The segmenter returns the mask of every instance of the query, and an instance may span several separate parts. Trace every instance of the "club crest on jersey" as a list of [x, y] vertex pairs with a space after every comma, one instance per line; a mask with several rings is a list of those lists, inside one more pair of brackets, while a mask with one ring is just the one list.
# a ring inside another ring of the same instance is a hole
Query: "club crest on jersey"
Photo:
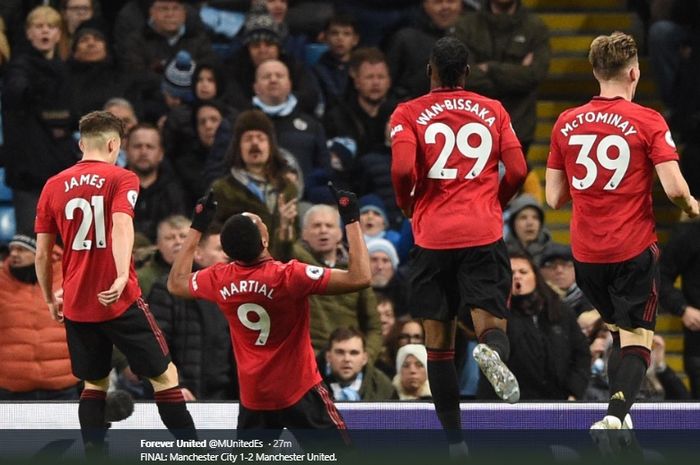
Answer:
[[127, 193], [127, 199], [133, 208], [134, 208], [138, 197], [138, 195], [137, 191], [133, 190], [129, 190]]
[[197, 278], [199, 271], [196, 271], [192, 276], [191, 281], [193, 290], [196, 291], [198, 290], [199, 286], [197, 282]]
[[313, 280], [317, 280], [320, 279], [324, 272], [323, 268], [316, 266], [308, 265], [306, 268], [306, 274], [309, 278]]
[[670, 131], [666, 131], [665, 136], [665, 140], [668, 145], [674, 148], [676, 148], [676, 145], [673, 139]]

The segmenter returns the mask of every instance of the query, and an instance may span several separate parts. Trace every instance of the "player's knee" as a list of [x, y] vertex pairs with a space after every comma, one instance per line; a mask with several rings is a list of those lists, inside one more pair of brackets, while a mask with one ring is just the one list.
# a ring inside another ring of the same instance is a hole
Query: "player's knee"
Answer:
[[454, 322], [445, 322], [426, 319], [422, 322], [425, 335], [425, 346], [430, 349], [445, 350], [454, 349], [454, 341], [452, 336], [454, 332], [453, 326]]
[[155, 392], [178, 386], [179, 380], [176, 366], [171, 361], [167, 367], [165, 371], [161, 374], [152, 378], [148, 378], [153, 387]]
[[105, 378], [94, 380], [84, 380], [84, 389], [97, 390], [106, 392], [109, 387], [109, 377], [103, 377]]
[[637, 328], [630, 330], [620, 329], [620, 344], [622, 348], [633, 346], [639, 346], [644, 347], [650, 350], [652, 349], [654, 332], [651, 330], [643, 328]]

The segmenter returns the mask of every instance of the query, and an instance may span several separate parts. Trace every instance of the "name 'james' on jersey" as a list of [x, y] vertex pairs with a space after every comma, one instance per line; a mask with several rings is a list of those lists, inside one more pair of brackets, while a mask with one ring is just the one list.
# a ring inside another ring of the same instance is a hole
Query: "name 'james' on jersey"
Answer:
[[413, 229], [416, 245], [432, 249], [447, 249], [478, 246], [492, 243], [502, 238], [502, 212], [498, 199], [499, 182], [498, 163], [504, 150], [521, 147], [512, 127], [509, 115], [498, 101], [464, 90], [436, 89], [427, 94], [399, 105], [391, 117], [391, 131], [392, 145], [403, 140], [416, 145]]
[[133, 216], [139, 190], [139, 180], [133, 172], [101, 161], [84, 160], [48, 179], [38, 201], [35, 228], [36, 233], [47, 233], [60, 235], [64, 246], [62, 265], [63, 269], [63, 313], [70, 321], [85, 322], [99, 322], [114, 319], [123, 313], [141, 294], [132, 259], [130, 265], [128, 281], [118, 301], [106, 307], [99, 303], [97, 296], [100, 292], [108, 290], [116, 278], [116, 267], [112, 250], [112, 214], [119, 212]]
[[565, 171], [573, 203], [571, 230], [572, 252], [577, 261], [592, 263], [616, 263], [635, 257], [657, 240], [652, 203], [652, 186], [655, 165], [679, 159], [667, 124], [658, 112], [626, 100], [621, 97], [613, 98], [594, 97], [589, 103], [562, 113], [553, 128], [547, 167]]

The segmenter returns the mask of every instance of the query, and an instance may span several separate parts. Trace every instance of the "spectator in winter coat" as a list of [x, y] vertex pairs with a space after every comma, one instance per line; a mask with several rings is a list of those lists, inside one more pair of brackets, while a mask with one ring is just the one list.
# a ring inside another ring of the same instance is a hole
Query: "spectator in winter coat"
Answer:
[[325, 367], [320, 370], [336, 401], [366, 401], [389, 400], [395, 395], [394, 388], [389, 378], [371, 364], [365, 346], [364, 335], [355, 328], [338, 327], [330, 336], [325, 353]]
[[[51, 318], [38, 285], [35, 268], [36, 242], [33, 236], [16, 234], [9, 243], [10, 254], [0, 268], [0, 356], [0, 401], [55, 400], [77, 400], [79, 396], [78, 380], [72, 375], [71, 364], [67, 346], [65, 328]], [[53, 289], [58, 292], [62, 284], [61, 250], [56, 246], [53, 257]]]
[[[511, 354], [507, 364], [518, 380], [522, 400], [571, 400], [582, 399], [588, 383], [590, 368], [590, 351], [586, 340], [578, 325], [574, 312], [560, 300], [558, 296], [545, 282], [531, 258], [524, 253], [511, 253], [511, 265], [513, 276], [512, 294], [507, 332], [510, 342]], [[477, 398], [485, 398], [495, 395], [488, 382], [480, 382]]]
[[[191, 300], [175, 297], [168, 293], [165, 276], [155, 282], [147, 298], [151, 310], [164, 334], [174, 362], [177, 366], [180, 384], [186, 400], [232, 400], [237, 399], [236, 367], [232, 352], [230, 336], [226, 319], [215, 303], [203, 300]], [[213, 225], [203, 234], [195, 252], [194, 259], [195, 268], [200, 269], [219, 263], [225, 263], [229, 261], [221, 246], [220, 237], [220, 227]]]
[[26, 35], [30, 44], [28, 50], [14, 49], [13, 58], [5, 70], [2, 87], [2, 115], [4, 135], [3, 162], [6, 172], [6, 184], [13, 189], [13, 202], [15, 209], [17, 231], [33, 231], [36, 212], [36, 205], [42, 187], [51, 176], [72, 165], [79, 159], [77, 144], [72, 137], [70, 111], [70, 103], [68, 99], [66, 68], [55, 51], [60, 37], [60, 14], [51, 7], [39, 6], [30, 12], [26, 20]]

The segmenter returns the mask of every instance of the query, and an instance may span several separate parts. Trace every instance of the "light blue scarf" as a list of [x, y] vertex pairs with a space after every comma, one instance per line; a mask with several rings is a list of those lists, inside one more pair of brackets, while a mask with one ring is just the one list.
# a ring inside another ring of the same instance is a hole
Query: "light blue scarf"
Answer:
[[267, 115], [271, 117], [285, 117], [292, 113], [298, 102], [297, 98], [292, 94], [290, 94], [286, 102], [278, 105], [268, 105], [262, 102], [257, 95], [253, 97], [252, 101], [253, 105], [259, 108]]

